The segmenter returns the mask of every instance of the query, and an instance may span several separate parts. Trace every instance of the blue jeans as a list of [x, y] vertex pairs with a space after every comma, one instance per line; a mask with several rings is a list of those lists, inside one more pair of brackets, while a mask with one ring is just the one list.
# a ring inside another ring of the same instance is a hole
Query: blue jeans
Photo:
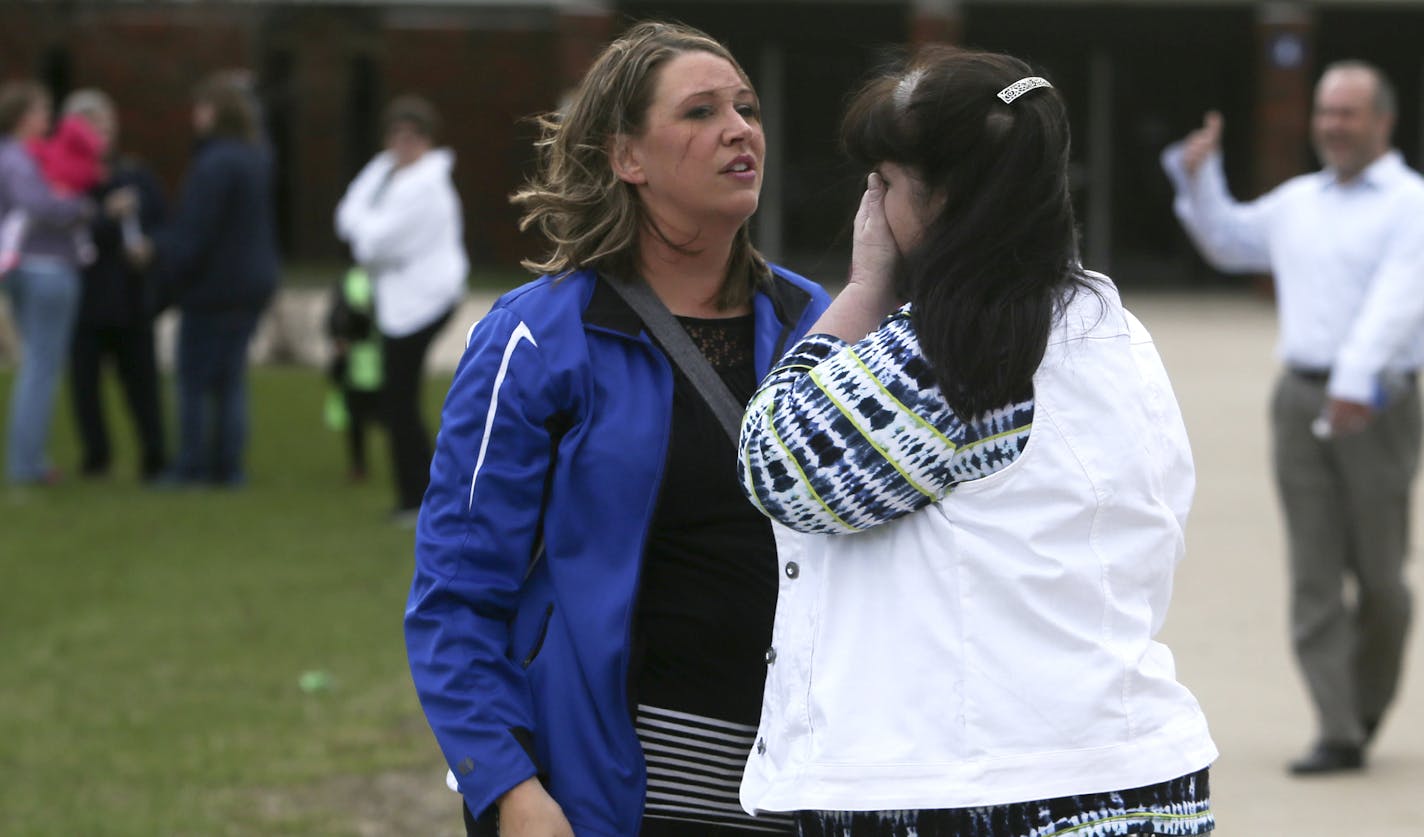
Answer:
[[248, 431], [248, 410], [246, 384], [247, 348], [260, 316], [258, 312], [236, 311], [212, 312], [184, 311], [180, 319], [177, 349], [177, 371], [179, 440], [175, 477], [182, 482], [208, 482], [233, 486], [240, 485], [245, 479], [242, 462]]
[[52, 259], [27, 258], [3, 279], [11, 298], [13, 316], [20, 336], [22, 356], [11, 394], [6, 455], [6, 479], [13, 483], [31, 483], [45, 480], [50, 467], [45, 451], [61, 372], [65, 365], [80, 298], [81, 282], [78, 271], [66, 262]]

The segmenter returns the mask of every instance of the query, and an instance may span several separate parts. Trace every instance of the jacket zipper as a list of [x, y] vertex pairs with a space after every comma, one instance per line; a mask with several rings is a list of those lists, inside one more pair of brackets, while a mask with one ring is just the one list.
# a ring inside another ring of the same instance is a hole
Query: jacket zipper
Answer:
[[[641, 759], [641, 743], [637, 737], [635, 721], [636, 706], [630, 705], [630, 686], [633, 631], [641, 589], [647, 541], [662, 481], [666, 471], [671, 435], [671, 389], [673, 385], [673, 375], [670, 362], [650, 340], [639, 340], [652, 354], [665, 372], [669, 388], [669, 401], [660, 454], [660, 464], [654, 485], [658, 487], [651, 496], [643, 518], [645, 522], [638, 549], [638, 572], [629, 605], [628, 617], [626, 621], [621, 683], [630, 737], [637, 747]], [[635, 833], [641, 829], [643, 815], [640, 809], [635, 825]], [[647, 780], [646, 765], [644, 760], [643, 770], [645, 786]]]
[[532, 647], [522, 661], [522, 668], [527, 669], [531, 666], [541, 650], [547, 635], [554, 609], [554, 605], [551, 601], [546, 607], [539, 631]]

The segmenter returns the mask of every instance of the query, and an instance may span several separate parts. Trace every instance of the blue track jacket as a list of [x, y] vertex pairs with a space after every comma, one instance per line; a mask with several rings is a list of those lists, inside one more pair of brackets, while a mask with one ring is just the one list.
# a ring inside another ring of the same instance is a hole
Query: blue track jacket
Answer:
[[[673, 379], [671, 364], [616, 292], [591, 271], [579, 271], [557, 282], [546, 276], [509, 293], [473, 328], [446, 401], [416, 538], [414, 578], [404, 621], [410, 668], [425, 713], [470, 810], [478, 815], [514, 785], [538, 774], [580, 837], [629, 837], [639, 832], [645, 796], [645, 765], [634, 729], [628, 692], [630, 643], [646, 534], [657, 501], [669, 437]], [[805, 333], [829, 303], [823, 289], [801, 277], [775, 267], [773, 281], [754, 299], [756, 367], [759, 377]]]

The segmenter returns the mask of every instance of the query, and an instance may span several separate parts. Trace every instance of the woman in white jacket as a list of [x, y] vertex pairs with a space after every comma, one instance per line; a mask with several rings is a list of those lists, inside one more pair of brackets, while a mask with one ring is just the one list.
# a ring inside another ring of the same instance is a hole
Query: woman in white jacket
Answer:
[[1204, 834], [1214, 829], [1206, 770], [1217, 754], [1196, 700], [1175, 678], [1171, 653], [1153, 638], [1163, 624], [1194, 484], [1190, 450], [1170, 384], [1148, 334], [1122, 305], [1111, 281], [1080, 266], [1068, 182], [1069, 118], [1053, 86], [1009, 56], [937, 48], [925, 51], [906, 69], [872, 81], [852, 103], [842, 132], [851, 155], [874, 170], [857, 216], [850, 284], [761, 385], [743, 422], [740, 470], [746, 493], [778, 526], [783, 568], [761, 722], [740, 792], [747, 811], [796, 811], [802, 837], [1016, 837]]
[[450, 176], [455, 156], [449, 149], [435, 147], [439, 119], [431, 104], [415, 96], [402, 96], [388, 105], [383, 118], [386, 148], [372, 159], [353, 181], [336, 209], [336, 234], [349, 244], [354, 258], [375, 280], [375, 320], [382, 337], [384, 402], [397, 498], [395, 518], [413, 523], [428, 482], [428, 471], [432, 453], [430, 435], [422, 416], [420, 388], [426, 354], [433, 339], [449, 319], [463, 294], [469, 265], [464, 247], [461, 203]]

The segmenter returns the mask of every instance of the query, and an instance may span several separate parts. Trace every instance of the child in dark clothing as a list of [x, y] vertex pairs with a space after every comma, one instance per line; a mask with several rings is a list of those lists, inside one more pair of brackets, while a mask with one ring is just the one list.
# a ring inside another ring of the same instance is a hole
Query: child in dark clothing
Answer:
[[328, 374], [336, 388], [328, 394], [325, 410], [326, 422], [331, 429], [348, 433], [349, 476], [352, 481], [363, 481], [366, 475], [365, 434], [367, 425], [379, 417], [382, 380], [382, 369], [380, 335], [374, 326], [374, 301], [373, 284], [367, 273], [359, 267], [352, 267], [335, 287], [326, 329], [336, 347]]

